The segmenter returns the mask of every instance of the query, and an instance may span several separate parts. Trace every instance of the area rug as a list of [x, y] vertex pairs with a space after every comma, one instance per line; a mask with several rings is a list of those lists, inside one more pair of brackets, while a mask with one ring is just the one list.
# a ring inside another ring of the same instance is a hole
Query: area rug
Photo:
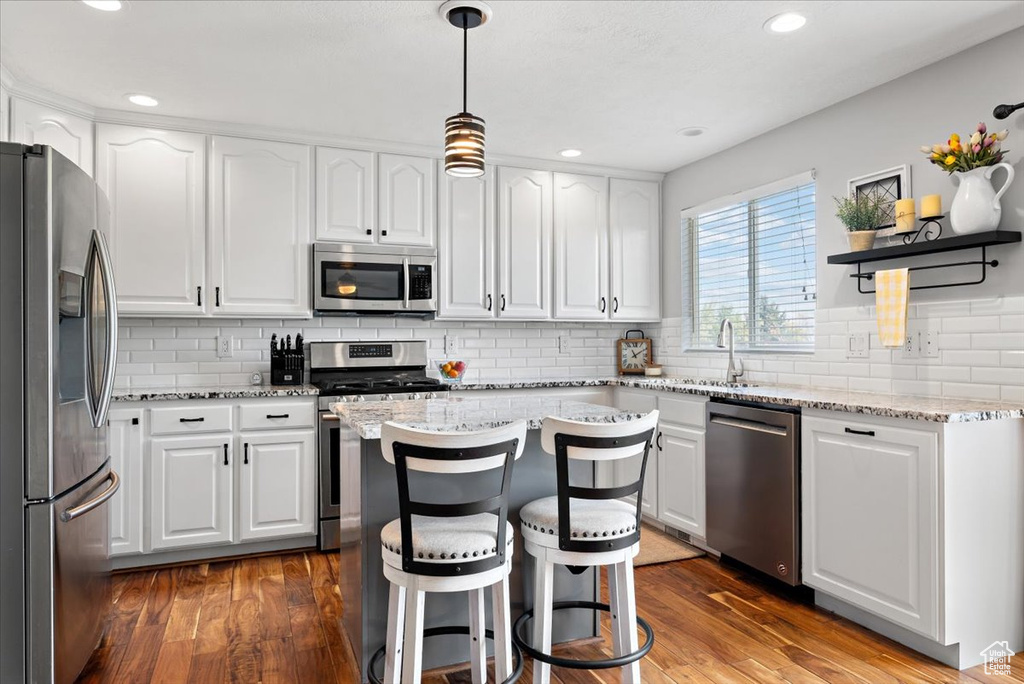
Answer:
[[669, 534], [647, 524], [643, 524], [639, 553], [633, 560], [634, 567], [657, 564], [700, 557], [705, 555], [705, 552], [686, 543]]

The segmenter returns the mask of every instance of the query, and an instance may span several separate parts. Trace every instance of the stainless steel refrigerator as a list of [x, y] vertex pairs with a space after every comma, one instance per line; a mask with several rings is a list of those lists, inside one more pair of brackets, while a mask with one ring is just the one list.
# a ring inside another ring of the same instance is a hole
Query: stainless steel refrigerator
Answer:
[[105, 419], [114, 383], [117, 337], [115, 290], [104, 234], [109, 213], [105, 197], [88, 175], [50, 147], [0, 143], [0, 545], [0, 670], [2, 681], [71, 684], [77, 677], [99, 641], [110, 602], [108, 546], [108, 505], [120, 482], [110, 467]]

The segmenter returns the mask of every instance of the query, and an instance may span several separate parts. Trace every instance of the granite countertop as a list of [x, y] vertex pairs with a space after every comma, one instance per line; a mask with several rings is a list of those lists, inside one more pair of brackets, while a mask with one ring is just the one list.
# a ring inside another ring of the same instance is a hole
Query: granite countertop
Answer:
[[547, 397], [526, 397], [478, 399], [454, 396], [436, 399], [331, 404], [331, 409], [344, 423], [355, 429], [361, 438], [372, 440], [380, 438], [381, 424], [391, 421], [413, 428], [440, 431], [472, 431], [493, 428], [521, 419], [526, 421], [529, 429], [539, 429], [544, 418], [550, 416], [586, 422], [622, 422], [638, 418], [643, 414], [593, 404]]
[[235, 398], [265, 398], [299, 396], [317, 396], [318, 390], [314, 385], [304, 384], [302, 385], [215, 385], [188, 387], [133, 388], [129, 389], [114, 390], [112, 401], [123, 402], [163, 400], [226, 399]]
[[950, 423], [1019, 418], [1024, 418], [1024, 406], [1004, 402], [938, 397], [894, 395], [831, 389], [821, 389], [785, 386], [731, 385], [722, 381], [696, 380], [669, 377], [625, 376], [612, 376], [603, 378], [553, 378], [525, 381], [471, 382], [452, 386], [452, 390], [515, 389], [522, 388], [620, 386], [680, 393], [717, 399], [738, 400], [797, 407], [848, 412], [889, 417]]

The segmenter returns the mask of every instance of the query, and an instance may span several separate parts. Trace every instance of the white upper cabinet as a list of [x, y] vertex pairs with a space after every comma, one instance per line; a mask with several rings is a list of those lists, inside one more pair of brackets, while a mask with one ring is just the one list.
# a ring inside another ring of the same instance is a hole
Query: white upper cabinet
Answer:
[[380, 244], [420, 247], [433, 247], [435, 243], [435, 163], [433, 159], [393, 154], [380, 154], [378, 161], [379, 211], [380, 230], [378, 240]]
[[554, 173], [554, 317], [561, 319], [579, 319], [602, 320], [608, 318], [608, 180], [603, 177]]
[[487, 319], [495, 317], [494, 276], [495, 229], [494, 206], [495, 202], [494, 169], [489, 166], [484, 176], [473, 178], [457, 178], [442, 174], [443, 162], [439, 162], [440, 187], [439, 208], [439, 317], [461, 319]]
[[220, 315], [256, 315], [290, 317], [311, 317], [309, 279], [311, 198], [309, 181], [311, 149], [307, 146], [220, 136], [211, 137], [211, 180], [209, 196], [211, 240], [210, 282], [214, 290], [214, 313]]
[[206, 287], [205, 136], [130, 126], [97, 124], [96, 180], [109, 199], [111, 213], [108, 239], [112, 256], [120, 312], [126, 314], [201, 315], [214, 294]]
[[17, 98], [11, 98], [11, 141], [31, 145], [37, 144], [50, 146], [76, 164], [92, 177], [93, 173], [93, 125], [91, 121], [53, 108]]
[[517, 319], [546, 319], [551, 317], [552, 178], [550, 172], [505, 167], [498, 170], [499, 301], [495, 303], [500, 318]]
[[376, 210], [376, 160], [373, 152], [316, 147], [316, 236], [318, 240], [360, 243], [373, 243], [377, 241]]
[[610, 179], [609, 215], [611, 246], [611, 293], [610, 314], [613, 319], [631, 321], [661, 320], [660, 195], [658, 182], [632, 180]]

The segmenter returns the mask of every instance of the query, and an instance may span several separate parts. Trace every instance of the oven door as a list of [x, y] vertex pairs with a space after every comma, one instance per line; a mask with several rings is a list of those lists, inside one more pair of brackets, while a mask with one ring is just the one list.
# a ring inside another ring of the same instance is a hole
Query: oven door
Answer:
[[316, 245], [314, 249], [314, 307], [318, 313], [348, 312], [429, 314], [436, 311], [435, 284], [436, 256], [389, 254], [376, 254], [342, 251], [332, 246]]

